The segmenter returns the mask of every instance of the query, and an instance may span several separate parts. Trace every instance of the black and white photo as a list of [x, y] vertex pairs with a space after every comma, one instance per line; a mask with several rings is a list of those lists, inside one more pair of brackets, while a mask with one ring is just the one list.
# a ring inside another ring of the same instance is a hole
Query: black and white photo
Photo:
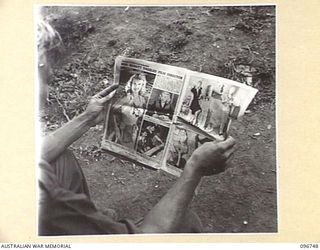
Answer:
[[[117, 90], [118, 98], [113, 105], [109, 119], [106, 136], [109, 140], [132, 149], [134, 149], [141, 123], [141, 120], [146, 108], [148, 99], [150, 95], [150, 89], [155, 76], [149, 73], [134, 73], [136, 72], [125, 69], [121, 72], [120, 85], [120, 89]], [[120, 97], [121, 90], [123, 93]]]
[[137, 144], [136, 148], [137, 152], [145, 155], [149, 157], [153, 157], [155, 161], [160, 161], [162, 158], [163, 152], [167, 139], [169, 128], [164, 126], [159, 125], [151, 122], [145, 121], [144, 121], [141, 127], [140, 135], [138, 138]]
[[148, 115], [167, 121], [171, 121], [176, 107], [178, 96], [177, 94], [171, 93], [167, 91], [154, 88], [151, 95], [147, 109], [147, 115]]
[[35, 6], [36, 82], [38, 137], [42, 139], [36, 144], [39, 148], [36, 170], [37, 176], [37, 216], [34, 220], [38, 226], [37, 236], [71, 236], [143, 234], [149, 235], [164, 234], [168, 237], [174, 234], [204, 234], [208, 237], [213, 234], [226, 234], [233, 235], [278, 233], [278, 191], [276, 97], [276, 5], [179, 5], [151, 6], [81, 5], [41, 5]]

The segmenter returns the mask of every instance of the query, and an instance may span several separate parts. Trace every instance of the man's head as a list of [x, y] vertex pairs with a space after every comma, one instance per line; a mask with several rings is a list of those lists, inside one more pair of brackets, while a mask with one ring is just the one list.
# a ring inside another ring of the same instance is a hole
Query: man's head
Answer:
[[156, 130], [155, 125], [150, 125], [149, 127], [150, 131], [154, 132]]
[[48, 85], [52, 72], [52, 58], [50, 58], [50, 52], [62, 46], [62, 40], [60, 34], [47, 22], [41, 19], [39, 19], [37, 23], [37, 40], [38, 62], [38, 74], [40, 94], [40, 104], [43, 104], [48, 94]]
[[160, 93], [160, 98], [161, 102], [170, 103], [171, 101], [171, 94], [168, 92], [164, 91]]

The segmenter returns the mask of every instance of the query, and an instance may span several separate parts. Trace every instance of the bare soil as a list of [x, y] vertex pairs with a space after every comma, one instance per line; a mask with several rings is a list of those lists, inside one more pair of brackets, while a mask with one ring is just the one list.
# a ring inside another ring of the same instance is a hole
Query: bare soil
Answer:
[[[221, 7], [129, 7], [52, 7], [44, 8], [43, 12], [60, 34], [64, 43], [64, 49], [53, 50], [51, 58], [54, 69], [50, 87], [50, 97], [42, 117], [45, 132], [53, 130], [84, 110], [88, 98], [104, 86], [103, 80], [112, 82], [114, 60], [118, 55], [122, 55], [178, 66], [244, 82], [243, 76], [237, 70], [238, 65], [248, 65], [255, 68], [252, 85], [260, 90], [249, 108], [250, 112], [233, 124], [230, 133], [237, 141], [237, 151], [230, 163], [230, 168], [225, 172], [216, 176], [204, 178], [190, 207], [201, 217], [206, 233], [277, 232], [277, 189], [275, 101], [275, 8], [271, 6], [247, 7]], [[152, 208], [174, 183], [176, 178], [164, 172], [148, 169], [120, 159], [101, 151], [99, 147], [102, 134], [102, 126], [96, 126], [88, 131], [85, 135], [71, 146], [78, 158], [87, 178], [93, 200], [99, 209], [112, 208], [116, 210], [120, 218], [138, 219], [142, 217]]]

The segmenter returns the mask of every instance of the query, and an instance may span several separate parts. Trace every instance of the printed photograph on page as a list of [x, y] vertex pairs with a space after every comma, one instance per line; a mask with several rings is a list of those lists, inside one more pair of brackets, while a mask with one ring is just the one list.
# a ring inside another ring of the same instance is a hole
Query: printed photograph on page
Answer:
[[120, 71], [115, 73], [119, 75], [119, 86], [109, 113], [106, 129], [105, 140], [121, 145], [133, 151], [135, 150], [139, 130], [140, 130], [143, 115], [146, 109], [152, 86], [156, 75], [152, 73], [139, 70], [121, 63], [120, 67]]
[[206, 142], [215, 141], [212, 138], [207, 136], [202, 133], [200, 134], [189, 128], [182, 123], [174, 126], [172, 136], [169, 144], [168, 151], [166, 158], [166, 170], [174, 175], [178, 176], [182, 173], [187, 161], [195, 150], [200, 146]]
[[242, 115], [253, 98], [257, 91], [257, 90], [248, 86], [226, 79], [194, 72], [190, 74], [184, 94], [179, 115], [180, 120], [198, 128], [207, 133], [217, 140], [224, 140], [227, 136], [229, 127], [232, 120], [235, 120]]
[[167, 139], [172, 120], [177, 108], [178, 99], [181, 91], [186, 70], [164, 65], [136, 59], [122, 57], [118, 57], [116, 61], [115, 70], [115, 81], [119, 86], [116, 94], [112, 103], [109, 107], [106, 117], [105, 133], [102, 144], [103, 148], [114, 151], [132, 159], [145, 162], [144, 159], [148, 159], [160, 164], [163, 159], [163, 153], [167, 143]]

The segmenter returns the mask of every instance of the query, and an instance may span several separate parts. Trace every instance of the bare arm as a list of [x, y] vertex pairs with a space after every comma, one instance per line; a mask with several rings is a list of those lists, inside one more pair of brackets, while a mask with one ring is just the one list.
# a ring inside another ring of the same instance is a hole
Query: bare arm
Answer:
[[42, 148], [41, 157], [44, 161], [50, 162], [56, 158], [75, 141], [80, 137], [92, 126], [98, 123], [102, 120], [102, 111], [106, 102], [113, 96], [114, 92], [118, 85], [113, 85], [103, 90], [96, 95], [92, 97], [85, 111], [81, 114], [70, 121], [49, 135], [45, 138], [42, 144]]
[[203, 176], [217, 174], [224, 171], [226, 167], [226, 162], [235, 149], [233, 147], [235, 143], [234, 139], [230, 138], [223, 142], [217, 143], [212, 142], [206, 143], [197, 149], [192, 155], [188, 162], [182, 175], [175, 184], [147, 215], [141, 227], [142, 232], [147, 233], [157, 233], [174, 232], [178, 231], [187, 210], [188, 205], [192, 199], [195, 190], [200, 181]]
[[164, 143], [158, 135], [155, 135], [154, 137], [157, 142], [161, 144], [165, 144]]
[[44, 138], [42, 146], [41, 158], [48, 162], [52, 162], [56, 158], [70, 145], [75, 141], [90, 128], [89, 119], [84, 115], [86, 114], [82, 114], [77, 117], [73, 119], [57, 130]]

